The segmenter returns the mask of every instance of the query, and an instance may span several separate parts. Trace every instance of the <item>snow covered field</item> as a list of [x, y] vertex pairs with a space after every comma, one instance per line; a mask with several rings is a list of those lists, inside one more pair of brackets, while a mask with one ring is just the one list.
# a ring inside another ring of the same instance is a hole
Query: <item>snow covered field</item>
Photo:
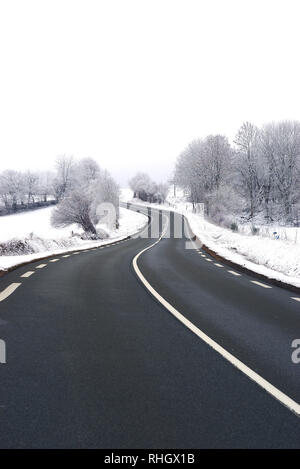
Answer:
[[[202, 242], [209, 248], [217, 253], [224, 258], [243, 266], [248, 269], [266, 276], [295, 286], [300, 288], [300, 228], [269, 227], [261, 226], [259, 235], [252, 235], [250, 227], [246, 226], [242, 228], [242, 233], [232, 231], [209, 222], [199, 215], [193, 213], [191, 204], [185, 201], [183, 196], [178, 190], [176, 198], [170, 193], [167, 202], [164, 206], [157, 204], [157, 208], [163, 208], [176, 211], [186, 216], [193, 231]], [[128, 189], [123, 189], [121, 195], [123, 202], [132, 200], [133, 193]], [[277, 231], [280, 239], [274, 239], [273, 232]], [[134, 199], [135, 203], [145, 205], [149, 204]], [[155, 207], [155, 203], [150, 206]]]
[[[10, 240], [17, 240], [26, 241], [32, 252], [31, 254], [0, 256], [0, 270], [4, 270], [8, 268], [30, 260], [75, 249], [85, 249], [88, 247], [94, 247], [109, 243], [113, 240], [118, 240], [134, 234], [144, 227], [148, 221], [147, 217], [139, 213], [134, 212], [120, 207], [120, 229], [109, 232], [109, 236], [106, 240], [98, 241], [83, 240], [78, 236], [83, 232], [75, 225], [61, 229], [53, 228], [50, 223], [50, 218], [53, 207], [48, 207], [29, 212], [25, 212], [14, 215], [0, 217], [0, 242], [6, 242]], [[72, 230], [75, 235], [72, 236]]]

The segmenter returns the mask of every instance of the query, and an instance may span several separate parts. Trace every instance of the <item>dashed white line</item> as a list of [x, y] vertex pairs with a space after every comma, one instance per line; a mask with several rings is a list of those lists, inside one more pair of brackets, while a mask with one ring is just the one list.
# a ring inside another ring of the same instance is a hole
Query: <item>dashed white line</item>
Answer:
[[300, 404], [295, 401], [281, 391], [253, 370], [246, 365], [240, 360], [225, 349], [207, 335], [190, 321], [161, 296], [152, 286], [144, 276], [138, 266], [137, 262], [140, 256], [146, 251], [152, 248], [161, 241], [165, 231], [156, 242], [139, 252], [134, 258], [132, 262], [134, 270], [141, 281], [152, 295], [174, 316], [197, 336], [238, 369], [284, 405], [299, 416], [300, 414]]
[[242, 275], [234, 271], [230, 270], [227, 271], [233, 275], [237, 276], [241, 276]]
[[212, 262], [212, 260], [208, 258], [205, 258], [206, 261], [211, 262]]
[[273, 287], [268, 285], [267, 285], [260, 282], [251, 280], [251, 283], [255, 284], [259, 286], [267, 289], [271, 289]]
[[4, 290], [0, 293], [0, 301], [2, 301], [6, 299], [8, 297], [22, 284], [20, 283], [13, 283], [10, 285]]
[[27, 278], [31, 276], [33, 273], [34, 275], [34, 271], [29, 271], [20, 276], [23, 278]]
[[41, 269], [45, 267], [46, 266], [48, 265], [46, 264], [41, 264], [37, 266], [36, 269]]
[[300, 297], [291, 297], [291, 299], [296, 300], [294, 301], [300, 302]]
[[59, 261], [59, 258], [54, 259], [51, 260], [49, 261], [53, 263]]
[[68, 255], [64, 255], [61, 257], [66, 258], [67, 258], [71, 256], [70, 254], [66, 254]]
[[214, 263], [214, 265], [216, 265], [218, 267], [223, 268], [224, 266], [218, 263]]

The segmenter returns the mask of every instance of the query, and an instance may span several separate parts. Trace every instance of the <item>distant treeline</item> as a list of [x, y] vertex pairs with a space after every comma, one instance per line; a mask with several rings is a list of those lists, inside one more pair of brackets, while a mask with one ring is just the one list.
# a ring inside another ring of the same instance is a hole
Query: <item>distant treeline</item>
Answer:
[[22, 203], [24, 202], [14, 204], [10, 207], [0, 206], [0, 216], [2, 216], [21, 212], [23, 211], [32, 210], [57, 204], [57, 200], [46, 200], [48, 201], [38, 200], [40, 201], [31, 202], [28, 204]]
[[207, 215], [219, 224], [228, 225], [235, 219], [249, 221], [258, 219], [265, 223], [279, 222], [298, 225], [300, 210], [300, 123], [296, 121], [271, 122], [259, 128], [248, 122], [244, 123], [239, 130], [234, 141], [234, 145], [230, 144], [225, 135], [211, 135], [205, 138], [192, 141], [181, 154], [178, 158], [174, 176], [174, 182], [185, 189], [190, 201], [194, 204], [201, 202], [205, 204]]

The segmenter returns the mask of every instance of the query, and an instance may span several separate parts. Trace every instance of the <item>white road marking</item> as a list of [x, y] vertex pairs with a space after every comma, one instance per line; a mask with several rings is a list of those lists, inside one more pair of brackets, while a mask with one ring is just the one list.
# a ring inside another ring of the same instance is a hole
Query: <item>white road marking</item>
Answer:
[[61, 257], [66, 258], [67, 258], [71, 256], [70, 254], [66, 254], [68, 255], [64, 255]]
[[292, 299], [298, 302], [300, 302], [300, 297], [291, 297]]
[[22, 284], [20, 283], [13, 283], [10, 285], [4, 290], [0, 293], [0, 301], [2, 301], [6, 299], [8, 297]]
[[237, 276], [241, 276], [242, 275], [234, 271], [230, 270], [227, 271], [233, 275]]
[[41, 269], [45, 267], [46, 266], [48, 265], [46, 264], [41, 264], [37, 266], [36, 269]]
[[34, 275], [34, 271], [29, 271], [20, 276], [23, 278], [27, 278], [31, 276], [33, 273]]
[[182, 314], [177, 310], [158, 293], [151, 285], [144, 276], [140, 270], [137, 262], [139, 258], [143, 253], [152, 248], [159, 243], [166, 232], [167, 226], [165, 230], [161, 235], [159, 239], [151, 245], [139, 252], [132, 261], [133, 267], [138, 277], [151, 294], [174, 316], [190, 330], [218, 353], [243, 373], [289, 409], [300, 416], [300, 404], [295, 401], [281, 391], [229, 352], [212, 339], [197, 327]]
[[72, 254], [77, 255], [80, 254], [78, 253], [80, 252], [76, 252]]
[[261, 283], [257, 281], [252, 281], [250, 282], [264, 288], [271, 289], [272, 287], [268, 285]]
[[208, 258], [205, 258], [206, 261], [211, 262], [212, 262], [212, 260]]
[[215, 266], [216, 264], [216, 266], [221, 268], [224, 266], [218, 263], [214, 263]]
[[50, 260], [50, 262], [52, 262], [53, 263], [58, 261], [61, 260], [57, 258], [55, 259]]

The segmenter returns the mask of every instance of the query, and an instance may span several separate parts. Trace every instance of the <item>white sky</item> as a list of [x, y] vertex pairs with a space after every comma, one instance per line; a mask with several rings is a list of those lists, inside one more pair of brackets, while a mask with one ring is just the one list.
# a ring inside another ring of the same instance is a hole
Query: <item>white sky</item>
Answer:
[[91, 0], [0, 0], [0, 170], [9, 167], [16, 169], [30, 168], [35, 169], [51, 168], [57, 155], [64, 153], [77, 157], [90, 156], [112, 172], [122, 184], [137, 170], [146, 170], [156, 179], [164, 179], [169, 173], [178, 154], [191, 139], [211, 133], [225, 133], [232, 139], [243, 120], [250, 120], [259, 125], [268, 120], [300, 118], [300, 76], [299, 57], [300, 35], [300, 4], [299, 0]]

